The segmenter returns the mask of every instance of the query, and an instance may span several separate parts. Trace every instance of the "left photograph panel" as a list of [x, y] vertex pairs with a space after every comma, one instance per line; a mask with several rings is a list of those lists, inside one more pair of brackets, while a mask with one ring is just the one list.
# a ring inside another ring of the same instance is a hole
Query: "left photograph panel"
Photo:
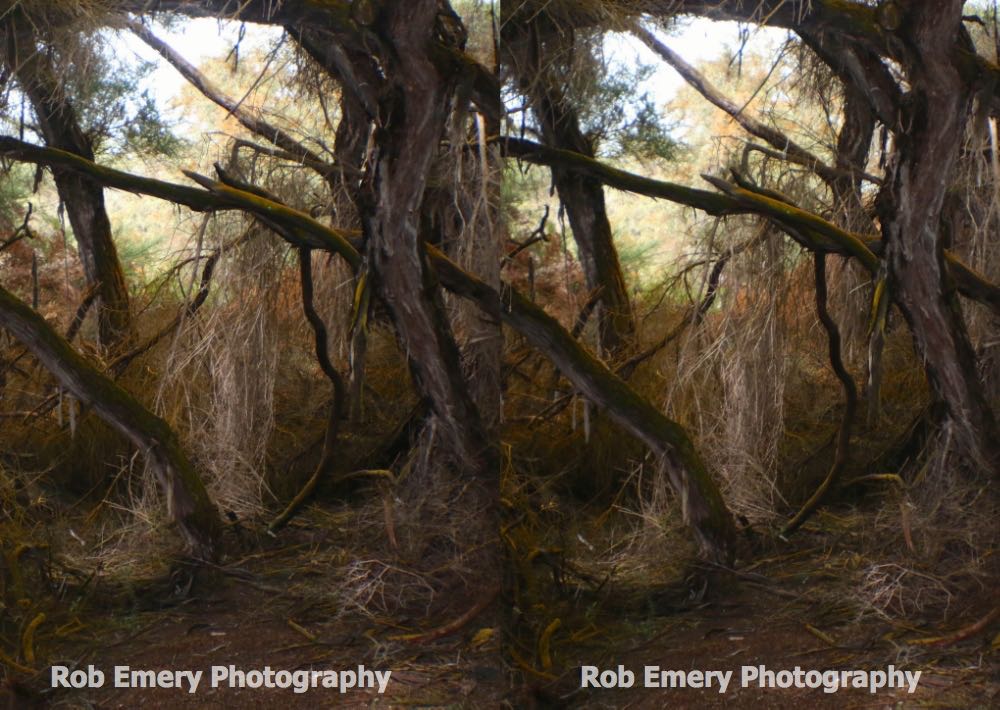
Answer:
[[506, 243], [498, 146], [502, 108], [496, 53], [499, 5], [485, 1], [355, 2], [24, 0], [0, 7], [0, 707], [303, 707], [500, 706], [508, 696], [501, 656], [502, 603], [501, 476], [508, 458], [501, 440], [504, 337], [498, 312]]

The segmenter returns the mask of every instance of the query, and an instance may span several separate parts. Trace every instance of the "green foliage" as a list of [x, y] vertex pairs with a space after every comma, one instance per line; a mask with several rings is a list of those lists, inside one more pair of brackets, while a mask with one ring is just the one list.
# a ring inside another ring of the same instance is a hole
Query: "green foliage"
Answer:
[[[34, 170], [31, 166], [21, 163], [13, 163], [0, 173], [0, 231], [7, 232], [16, 228], [23, 216], [23, 211], [31, 193]], [[0, 242], [4, 236], [0, 234]]]
[[156, 67], [152, 62], [129, 62], [107, 56], [103, 51], [95, 51], [87, 57], [86, 66], [67, 73], [65, 88], [68, 97], [77, 112], [82, 127], [92, 142], [95, 153], [112, 157], [174, 155], [183, 147], [184, 142], [171, 131], [171, 126], [161, 114], [153, 96], [142, 85]]
[[574, 105], [579, 106], [581, 126], [594, 142], [599, 154], [608, 158], [620, 158], [626, 156], [638, 159], [655, 159], [674, 160], [680, 145], [671, 136], [671, 127], [648, 92], [637, 93], [635, 89], [650, 78], [656, 69], [653, 65], [638, 63], [632, 65], [607, 61], [598, 55], [592, 62], [586, 62], [575, 72], [569, 85]]

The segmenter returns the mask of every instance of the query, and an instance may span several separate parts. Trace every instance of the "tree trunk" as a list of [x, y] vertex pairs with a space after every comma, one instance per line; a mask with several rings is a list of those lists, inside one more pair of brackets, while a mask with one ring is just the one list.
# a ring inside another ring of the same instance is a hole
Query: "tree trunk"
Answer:
[[[591, 291], [600, 289], [598, 311], [601, 349], [609, 353], [615, 353], [631, 342], [635, 328], [631, 304], [606, 209], [602, 182], [578, 172], [552, 165], [553, 181], [571, 227], [588, 287]], [[556, 78], [547, 67], [548, 62], [559, 60], [553, 57], [571, 52], [567, 47], [543, 53], [543, 48], [560, 41], [554, 31], [536, 26], [524, 26], [516, 19], [504, 23], [503, 50], [521, 89], [528, 97], [544, 143], [551, 148], [571, 151], [591, 158], [595, 156], [593, 144], [582, 132], [578, 113], [559, 86]]]
[[428, 398], [451, 449], [486, 489], [498, 490], [498, 456], [487, 436], [461, 370], [459, 353], [442, 309], [440, 294], [422, 249], [420, 220], [426, 182], [442, 136], [452, 89], [428, 57], [427, 46], [432, 36], [438, 4], [435, 0], [421, 0], [384, 7], [378, 26], [382, 38], [391, 48], [392, 61], [386, 72], [388, 86], [381, 92], [377, 139], [367, 172], [361, 210], [368, 257], [374, 272], [379, 293], [389, 309], [421, 394]]
[[875, 128], [875, 116], [863, 93], [851, 84], [844, 84], [843, 123], [839, 132], [836, 147], [836, 167], [844, 173], [828, 183], [833, 191], [837, 209], [842, 212], [843, 221], [848, 231], [863, 233], [871, 231], [871, 219], [866, 215], [862, 199], [862, 174], [865, 173]]
[[[131, 334], [131, 320], [128, 289], [113, 239], [111, 226], [105, 206], [103, 188], [99, 183], [78, 172], [53, 166], [53, 173], [59, 197], [68, 215], [76, 241], [88, 286], [99, 288], [97, 311], [100, 343], [112, 348]], [[48, 146], [76, 154], [93, 161], [94, 155], [90, 142], [81, 129], [75, 111], [60, 87], [55, 70], [46, 56], [37, 50], [38, 38], [34, 32], [16, 29], [13, 19], [6, 26], [6, 61], [32, 104], [43, 138]]]
[[966, 331], [952, 280], [947, 276], [940, 225], [943, 202], [964, 135], [971, 98], [970, 89], [951, 60], [961, 23], [962, 0], [914, 3], [901, 33], [905, 45], [906, 67], [912, 91], [903, 116], [887, 184], [879, 198], [890, 287], [911, 328], [934, 393], [946, 406], [960, 451], [972, 465], [996, 476], [1000, 462], [1000, 443], [995, 420], [979, 381], [974, 352]]
[[165, 496], [168, 514], [177, 526], [186, 544], [188, 552], [197, 558], [210, 559], [214, 557], [221, 529], [221, 521], [198, 474], [183, 452], [176, 435], [166, 422], [149, 411], [129, 393], [90, 365], [35, 312], [4, 289], [0, 287], [0, 325], [24, 344], [56, 379], [82, 403], [92, 406], [95, 412], [113, 428], [132, 442], [146, 457], [156, 472]]

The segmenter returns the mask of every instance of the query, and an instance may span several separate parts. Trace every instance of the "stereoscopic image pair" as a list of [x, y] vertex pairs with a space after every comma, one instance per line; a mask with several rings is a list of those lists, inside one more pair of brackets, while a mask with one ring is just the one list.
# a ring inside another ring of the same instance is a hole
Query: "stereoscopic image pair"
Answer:
[[0, 708], [399, 707], [610, 708], [991, 707], [998, 697], [998, 506], [1000, 370], [1000, 17], [995, 0], [301, 0], [6, 0], [0, 15]]

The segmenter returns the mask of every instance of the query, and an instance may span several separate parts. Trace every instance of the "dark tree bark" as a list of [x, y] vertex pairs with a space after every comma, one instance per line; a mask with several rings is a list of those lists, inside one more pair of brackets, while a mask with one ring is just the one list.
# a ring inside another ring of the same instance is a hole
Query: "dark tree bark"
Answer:
[[889, 167], [889, 181], [878, 198], [891, 291], [912, 330], [933, 391], [945, 403], [960, 450], [972, 464], [996, 475], [1000, 467], [1000, 445], [996, 423], [978, 378], [975, 355], [966, 330], [952, 280], [947, 275], [940, 227], [942, 206], [959, 152], [969, 113], [972, 90], [953, 62], [961, 28], [962, 0], [913, 2], [899, 35], [903, 45], [900, 51], [911, 87], [896, 140], [896, 149]]
[[[58, 167], [53, 167], [53, 174], [60, 199], [64, 206], [74, 233], [88, 286], [98, 288], [97, 310], [100, 343], [111, 348], [131, 335], [131, 319], [128, 289], [112, 234], [111, 224], [106, 211], [102, 186], [85, 175]], [[11, 17], [5, 25], [5, 59], [8, 67], [15, 75], [33, 107], [43, 139], [48, 146], [74, 153], [88, 160], [94, 160], [94, 155], [90, 141], [82, 130], [74, 110], [61, 88], [54, 68], [46, 55], [37, 50], [39, 38], [34, 31], [19, 27], [17, 20]]]
[[0, 287], [0, 325], [23, 343], [57, 380], [82, 403], [92, 406], [95, 412], [113, 428], [128, 439], [142, 452], [156, 472], [165, 497], [169, 517], [174, 521], [186, 544], [189, 554], [202, 559], [212, 559], [216, 552], [221, 531], [221, 520], [196, 471], [183, 452], [176, 435], [166, 422], [149, 411], [129, 393], [89, 364], [34, 311]]
[[[552, 165], [553, 181], [568, 218], [588, 287], [592, 292], [598, 290], [600, 345], [605, 352], [615, 353], [632, 341], [635, 328], [631, 304], [607, 213], [602, 183], [584, 174]], [[549, 26], [543, 13], [533, 17], [531, 24], [524, 24], [512, 13], [504, 18], [501, 51], [522, 92], [528, 97], [544, 143], [552, 148], [571, 151], [591, 158], [595, 156], [593, 143], [582, 131], [578, 113], [559, 84], [559, 80], [549, 65], [579, 48], [571, 48], [557, 29]]]
[[453, 452], [486, 488], [498, 492], [498, 455], [488, 437], [461, 371], [459, 353], [443, 311], [438, 286], [427, 265], [421, 238], [421, 213], [427, 179], [440, 144], [453, 91], [452, 80], [441, 75], [426, 51], [435, 27], [438, 5], [435, 0], [385, 5], [373, 26], [386, 47], [386, 84], [380, 91], [375, 145], [363, 187], [361, 214], [367, 253], [381, 298], [388, 306], [421, 394], [427, 397]]
[[862, 201], [861, 186], [875, 130], [875, 115], [863, 92], [853, 84], [844, 84], [843, 122], [838, 137], [836, 148], [837, 168], [843, 173], [829, 183], [834, 195], [838, 209], [843, 212], [843, 220], [849, 230], [863, 232], [871, 230], [871, 220], [866, 216]]

